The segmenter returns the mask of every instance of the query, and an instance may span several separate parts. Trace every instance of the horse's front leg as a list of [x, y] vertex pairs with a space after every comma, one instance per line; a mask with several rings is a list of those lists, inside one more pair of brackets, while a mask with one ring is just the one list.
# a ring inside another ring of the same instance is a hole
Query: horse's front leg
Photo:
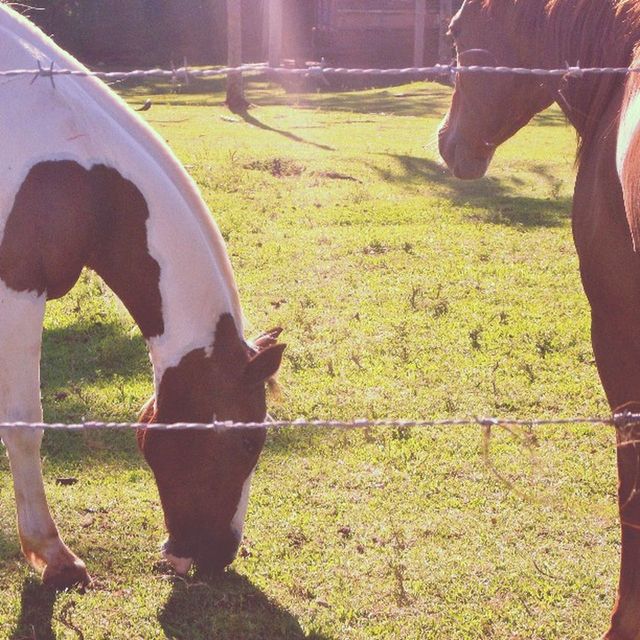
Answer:
[[[615, 162], [597, 162], [598, 154], [592, 154], [594, 161], [586, 153], [577, 178], [573, 215], [573, 227], [583, 284], [591, 305], [593, 347], [600, 377], [612, 410], [625, 408], [640, 411], [640, 255], [633, 250], [620, 186], [615, 171]], [[622, 541], [618, 594], [609, 630], [605, 636], [606, 640], [640, 640], [640, 444], [640, 427], [617, 428], [618, 498]], [[610, 136], [609, 145], [615, 144], [615, 136]]]
[[[56, 588], [65, 588], [78, 584], [88, 584], [90, 580], [83, 562], [74, 555], [62, 541], [49, 511], [44, 490], [39, 450], [42, 438], [41, 430], [16, 430], [2, 432], [2, 439], [8, 452], [13, 478], [18, 521], [18, 528], [23, 552], [28, 561], [38, 570], [42, 571], [43, 583]], [[38, 421], [38, 418], [24, 416], [20, 421]]]
[[[43, 582], [57, 588], [64, 588], [80, 583], [85, 584], [90, 581], [85, 566], [62, 542], [48, 508], [42, 478], [40, 454], [42, 431], [19, 429], [0, 430], [0, 436], [8, 453], [13, 480], [17, 511], [18, 527], [23, 552], [32, 565], [43, 572]], [[3, 365], [0, 369], [0, 422], [42, 422], [42, 412], [40, 400], [39, 366], [43, 315], [45, 301], [43, 296], [36, 298], [34, 294], [17, 294], [2, 287], [0, 291], [0, 355]]]
[[[640, 636], [640, 466], [640, 427], [619, 428], [617, 441], [618, 447], [617, 455], [619, 479], [618, 496], [622, 536], [620, 574], [618, 596], [612, 616], [611, 627], [604, 639], [609, 640], [638, 640]], [[628, 406], [635, 413], [640, 412], [640, 404]]]
[[[619, 426], [616, 431], [618, 481], [618, 502], [621, 531], [621, 552], [618, 594], [612, 615], [610, 629], [605, 636], [605, 640], [640, 640], [640, 425]], [[631, 398], [640, 398], [640, 332], [632, 327], [636, 321], [629, 318], [623, 322], [614, 322], [597, 317], [594, 312], [593, 327], [593, 342], [600, 373], [612, 407], [640, 413], [640, 400], [632, 401]], [[636, 318], [640, 318], [640, 309], [636, 309]]]

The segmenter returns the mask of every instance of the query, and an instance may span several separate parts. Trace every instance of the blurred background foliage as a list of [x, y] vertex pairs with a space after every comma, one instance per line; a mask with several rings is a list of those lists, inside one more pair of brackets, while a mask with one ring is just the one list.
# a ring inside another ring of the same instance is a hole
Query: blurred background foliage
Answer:
[[[226, 0], [31, 0], [29, 9], [23, 8], [23, 12], [61, 45], [87, 64], [94, 65], [117, 66], [182, 64], [185, 56], [190, 64], [224, 64], [226, 57]], [[262, 0], [243, 0], [244, 56], [248, 62], [260, 57], [261, 40], [255, 36], [262, 30]]]

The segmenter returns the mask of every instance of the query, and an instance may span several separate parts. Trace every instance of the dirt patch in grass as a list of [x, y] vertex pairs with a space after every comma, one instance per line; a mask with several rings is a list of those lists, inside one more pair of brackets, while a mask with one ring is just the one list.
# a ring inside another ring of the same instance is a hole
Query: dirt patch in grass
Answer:
[[296, 177], [302, 175], [306, 170], [304, 166], [292, 160], [281, 158], [271, 158], [273, 159], [255, 160], [245, 164], [243, 168], [250, 170], [256, 170], [270, 173], [272, 176], [280, 178], [289, 177]]
[[[261, 160], [254, 160], [243, 165], [243, 169], [260, 171], [268, 173], [277, 178], [298, 177], [307, 172], [307, 168], [298, 162], [289, 159], [276, 157], [276, 158]], [[338, 180], [362, 183], [361, 180], [353, 176], [335, 171], [315, 171], [307, 173], [315, 177], [332, 180]]]

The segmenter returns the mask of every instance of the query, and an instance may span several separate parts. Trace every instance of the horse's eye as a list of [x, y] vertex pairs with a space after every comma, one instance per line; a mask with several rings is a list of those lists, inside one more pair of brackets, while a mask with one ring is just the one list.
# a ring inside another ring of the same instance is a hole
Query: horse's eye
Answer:
[[461, 30], [459, 25], [455, 22], [451, 23], [451, 24], [447, 33], [447, 35], [455, 40], [456, 39], [460, 36], [460, 34]]

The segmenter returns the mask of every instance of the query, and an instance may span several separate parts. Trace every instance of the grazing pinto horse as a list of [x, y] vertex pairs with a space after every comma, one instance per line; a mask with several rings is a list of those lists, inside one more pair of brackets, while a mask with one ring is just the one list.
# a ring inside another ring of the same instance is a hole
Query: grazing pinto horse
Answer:
[[[439, 131], [441, 155], [457, 177], [471, 179], [483, 176], [497, 147], [525, 125], [535, 114], [556, 101], [577, 130], [580, 141], [573, 209], [573, 228], [583, 284], [592, 309], [592, 338], [598, 369], [611, 408], [640, 408], [640, 78], [637, 74], [567, 77], [558, 80], [508, 75], [459, 73], [451, 107]], [[466, 0], [450, 26], [461, 65], [473, 64], [555, 68], [568, 64], [589, 67], [640, 65], [640, 3], [636, 0]], [[635, 640], [640, 639], [640, 495], [637, 488], [640, 475], [640, 428], [618, 431], [619, 506], [622, 532], [621, 568], [617, 602], [606, 639]]]
[[[39, 369], [43, 315], [46, 301], [64, 295], [74, 285], [84, 265], [93, 268], [126, 305], [148, 343], [154, 371], [155, 396], [145, 409], [142, 419], [148, 422], [262, 421], [265, 417], [265, 382], [278, 371], [284, 345], [275, 345], [276, 332], [263, 336], [253, 349], [243, 341], [242, 314], [224, 243], [195, 185], [161, 139], [102, 83], [92, 78], [58, 77], [53, 80], [20, 76], [0, 80], [0, 422], [42, 422]], [[138, 435], [139, 444], [156, 477], [169, 536], [163, 552], [179, 572], [186, 572], [194, 561], [203, 570], [218, 571], [233, 560], [241, 537], [252, 473], [264, 443], [264, 430], [209, 432], [158, 432], [150, 429]], [[15, 490], [19, 531], [23, 552], [33, 566], [42, 570], [45, 583], [60, 587], [89, 582], [84, 564], [65, 546], [49, 513], [42, 482], [39, 453], [42, 433], [9, 428], [0, 434], [9, 455]], [[0, 5], [0, 69], [50, 67], [84, 70], [81, 65], [7, 5]]]

